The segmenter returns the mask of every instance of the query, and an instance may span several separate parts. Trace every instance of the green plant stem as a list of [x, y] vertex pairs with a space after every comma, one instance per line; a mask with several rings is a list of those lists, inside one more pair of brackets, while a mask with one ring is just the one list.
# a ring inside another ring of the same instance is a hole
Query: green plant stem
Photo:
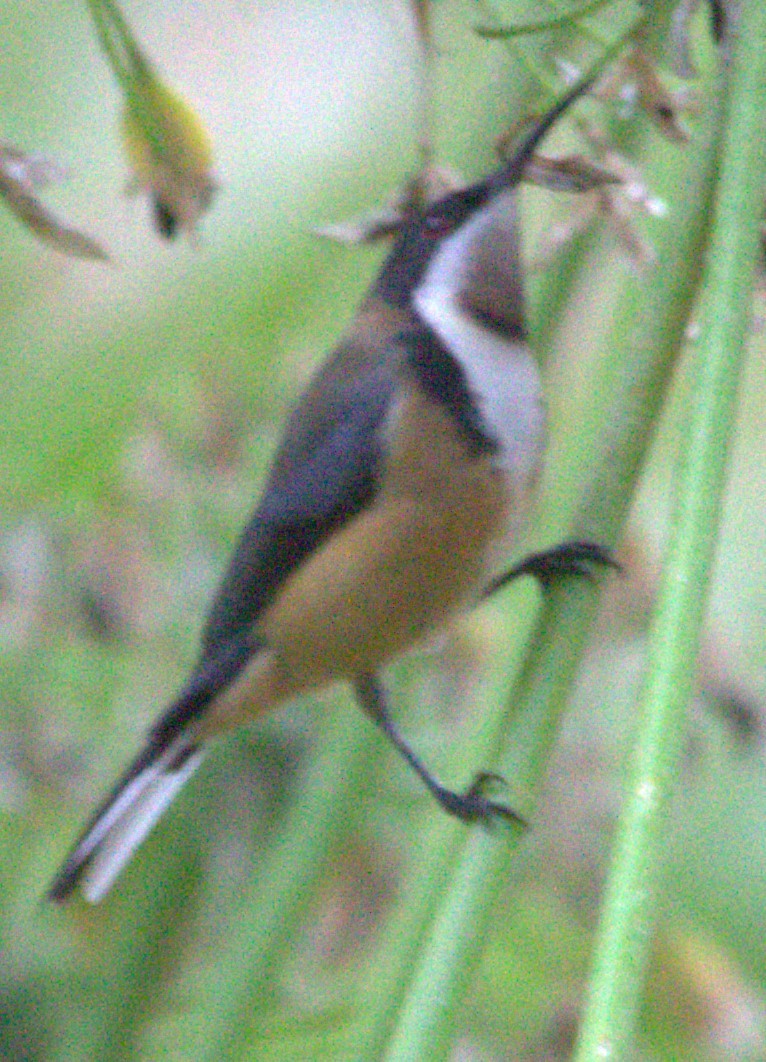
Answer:
[[634, 1031], [652, 933], [660, 856], [668, 802], [673, 791], [682, 745], [685, 716], [694, 681], [694, 669], [717, 534], [738, 385], [750, 315], [766, 170], [764, 111], [766, 107], [766, 9], [761, 0], [749, 0], [743, 5], [741, 32], [736, 43], [729, 111], [705, 283], [704, 326], [695, 356], [687, 400], [686, 429], [676, 482], [677, 498], [668, 553], [651, 632], [649, 660], [640, 703], [641, 725], [615, 848], [578, 1051], [578, 1062], [625, 1057]]
[[86, 0], [103, 50], [117, 79], [126, 93], [130, 93], [136, 79], [151, 77], [151, 67], [138, 46], [131, 30], [118, 5], [110, 0]]
[[[503, 41], [511, 54], [534, 82], [547, 88], [553, 96], [557, 93], [557, 89], [543, 67], [530, 51], [518, 45], [518, 33], [501, 30], [494, 32], [488, 27], [475, 27], [475, 31], [479, 36]], [[590, 65], [589, 74], [594, 78], [600, 75], [623, 50], [629, 40], [643, 23], [644, 15], [639, 9], [633, 13], [609, 42], [599, 39], [600, 53], [598, 59]], [[552, 20], [545, 28], [552, 29], [568, 27], [578, 16], [571, 13]], [[478, 0], [478, 5], [489, 20], [497, 21], [497, 17], [489, 0]], [[613, 2], [611, 0], [599, 0], [595, 7]], [[524, 32], [534, 33], [542, 27], [537, 27]], [[578, 30], [582, 31], [582, 26], [577, 26]]]
[[326, 868], [326, 855], [348, 824], [349, 816], [338, 813], [340, 808], [351, 806], [376, 747], [370, 740], [371, 728], [343, 698], [329, 716], [296, 794], [294, 805], [266, 860], [245, 890], [238, 909], [231, 922], [232, 930], [225, 943], [224, 959], [213, 969], [206, 1007], [207, 1040], [212, 1060], [248, 1058], [254, 1018], [253, 1001], [261, 999], [283, 964], [286, 953], [301, 928], [303, 915], [313, 896], [316, 882]]
[[551, 30], [562, 27], [568, 27], [578, 19], [597, 12], [602, 8], [612, 3], [614, 0], [587, 0], [578, 7], [573, 7], [563, 13], [546, 16], [542, 18], [518, 22], [503, 26], [498, 21], [495, 25], [479, 24], [474, 28], [477, 35], [489, 39], [508, 39], [514, 37]]
[[[548, 539], [552, 532], [614, 541], [623, 522], [684, 333], [699, 282], [699, 265], [709, 212], [720, 117], [717, 94], [709, 90], [710, 105], [702, 118], [693, 146], [677, 158], [672, 184], [683, 190], [671, 207], [672, 223], [658, 225], [654, 239], [657, 264], [645, 277], [627, 279], [600, 345], [582, 407], [570, 412], [566, 456], [556, 463], [565, 484], [548, 506], [557, 518], [538, 522], [538, 541]], [[497, 832], [453, 830], [436, 835], [410, 885], [413, 907], [392, 933], [386, 980], [380, 983], [370, 1033], [359, 1056], [389, 1060], [439, 1059], [447, 1055], [463, 995], [481, 948], [499, 890], [513, 881], [514, 841]], [[591, 587], [570, 583], [554, 590], [531, 636], [532, 651], [512, 695], [513, 714], [487, 710], [486, 748], [505, 748], [498, 765], [516, 792], [534, 794], [544, 775], [569, 686], [596, 602]], [[504, 703], [508, 678], [500, 679], [493, 704]], [[573, 342], [583, 343], [582, 327]], [[414, 905], [420, 901], [420, 919]]]

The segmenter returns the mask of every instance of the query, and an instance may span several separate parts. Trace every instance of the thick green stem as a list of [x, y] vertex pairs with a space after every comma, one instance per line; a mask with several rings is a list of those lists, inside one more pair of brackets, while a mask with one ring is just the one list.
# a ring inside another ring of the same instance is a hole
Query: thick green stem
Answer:
[[[627, 278], [607, 332], [600, 337], [600, 353], [593, 363], [583, 406], [570, 420], [565, 455], [556, 463], [565, 485], [557, 489], [555, 519], [541, 520], [539, 540], [574, 534], [608, 542], [617, 538], [659, 413], [698, 287], [700, 258], [709, 210], [720, 116], [715, 94], [710, 92], [711, 103], [700, 124], [694, 144], [677, 159], [672, 185], [684, 190], [671, 205], [673, 222], [658, 227], [655, 237], [656, 265], [643, 279]], [[399, 1060], [444, 1058], [454, 1033], [459, 1007], [492, 915], [497, 892], [512, 880], [515, 839], [475, 829], [468, 834], [453, 830], [434, 837], [434, 850], [424, 851], [420, 873], [410, 887], [413, 898], [421, 897], [420, 921], [415, 910], [408, 911], [407, 934], [393, 933], [386, 992], [379, 995], [373, 1028], [364, 1045], [364, 1056]], [[596, 601], [590, 586], [568, 584], [554, 591], [530, 637], [533, 650], [512, 695], [513, 715], [488, 712], [487, 748], [503, 746], [500, 769], [512, 785], [511, 793], [534, 794], [542, 781], [577, 660]], [[503, 702], [508, 680], [498, 683], [496, 702]]]
[[658, 874], [667, 806], [678, 770], [686, 711], [694, 683], [694, 670], [718, 528], [740, 374], [749, 322], [766, 172], [766, 128], [763, 117], [766, 106], [766, 6], [759, 0], [743, 3], [741, 30], [736, 40], [725, 138], [706, 273], [702, 335], [694, 354], [692, 378], [688, 389], [683, 451], [678, 464], [675, 511], [666, 562], [651, 633], [649, 660], [640, 703], [640, 729], [612, 864], [577, 1058], [579, 1062], [626, 1057], [634, 1031], [653, 928]]

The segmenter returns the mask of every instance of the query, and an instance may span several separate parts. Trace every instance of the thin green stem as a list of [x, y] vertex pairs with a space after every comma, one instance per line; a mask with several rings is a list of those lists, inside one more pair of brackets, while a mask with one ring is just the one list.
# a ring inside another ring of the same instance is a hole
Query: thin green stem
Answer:
[[348, 825], [348, 816], [339, 814], [339, 808], [350, 806], [377, 746], [370, 742], [371, 729], [348, 703], [340, 703], [327, 719], [288, 818], [266, 859], [243, 893], [226, 944], [224, 960], [212, 971], [205, 1010], [211, 1059], [246, 1059], [252, 1038], [253, 1002], [264, 994], [299, 931], [303, 915], [314, 894], [315, 885], [326, 866], [326, 855]]
[[[623, 51], [627, 43], [646, 19], [643, 13], [637, 12], [620, 33], [609, 41], [600, 41], [601, 53], [591, 66], [590, 75], [595, 78]], [[497, 34], [497, 39], [503, 40], [512, 55], [519, 63], [529, 77], [548, 89], [553, 96], [557, 90], [555, 84], [548, 78], [539, 63], [531, 57], [526, 48], [520, 46], [512, 36], [504, 36]], [[497, 18], [488, 0], [477, 0], [478, 5], [486, 11], [489, 18]]]
[[658, 874], [668, 802], [674, 789], [680, 754], [716, 540], [751, 304], [766, 172], [766, 140], [763, 116], [766, 105], [766, 9], [761, 0], [749, 0], [743, 5], [741, 30], [736, 42], [727, 125], [706, 274], [703, 335], [695, 352], [687, 399], [686, 428], [676, 481], [677, 499], [667, 557], [651, 632], [649, 659], [640, 702], [640, 728], [612, 863], [577, 1057], [580, 1062], [626, 1057], [634, 1031], [654, 922]]
[[147, 77], [151, 76], [151, 67], [136, 43], [133, 34], [118, 5], [110, 0], [86, 0], [103, 50], [118, 80], [126, 92], [130, 92], [136, 78], [140, 76]]
[[500, 25], [498, 20], [497, 25], [479, 25], [473, 28], [479, 36], [489, 39], [501, 39], [506, 40], [519, 36], [552, 30], [575, 23], [577, 19], [595, 13], [601, 8], [612, 4], [615, 0], [587, 0], [578, 7], [572, 7], [568, 11], [547, 16], [543, 18], [529, 20], [508, 25]]

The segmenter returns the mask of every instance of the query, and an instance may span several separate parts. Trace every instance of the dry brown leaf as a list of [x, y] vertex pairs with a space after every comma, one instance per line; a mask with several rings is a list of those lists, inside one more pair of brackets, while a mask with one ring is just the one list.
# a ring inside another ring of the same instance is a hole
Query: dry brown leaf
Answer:
[[9, 144], [0, 142], [0, 194], [14, 215], [39, 238], [66, 255], [90, 260], [109, 261], [109, 255], [95, 240], [61, 220], [43, 204], [36, 192], [54, 181], [62, 179], [65, 171], [54, 162], [40, 155], [28, 155]]

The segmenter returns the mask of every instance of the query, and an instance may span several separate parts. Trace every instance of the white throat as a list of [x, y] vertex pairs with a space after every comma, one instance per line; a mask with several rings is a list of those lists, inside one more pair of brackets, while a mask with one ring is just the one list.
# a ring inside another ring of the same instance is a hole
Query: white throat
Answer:
[[498, 465], [517, 479], [525, 480], [537, 469], [544, 444], [545, 418], [539, 369], [526, 342], [511, 340], [477, 319], [459, 305], [459, 296], [464, 287], [466, 273], [465, 264], [470, 257], [474, 241], [479, 240], [493, 220], [481, 212], [453, 235], [447, 238], [429, 266], [414, 296], [415, 309], [435, 332], [462, 367], [468, 387], [477, 405], [489, 436], [499, 443]]

